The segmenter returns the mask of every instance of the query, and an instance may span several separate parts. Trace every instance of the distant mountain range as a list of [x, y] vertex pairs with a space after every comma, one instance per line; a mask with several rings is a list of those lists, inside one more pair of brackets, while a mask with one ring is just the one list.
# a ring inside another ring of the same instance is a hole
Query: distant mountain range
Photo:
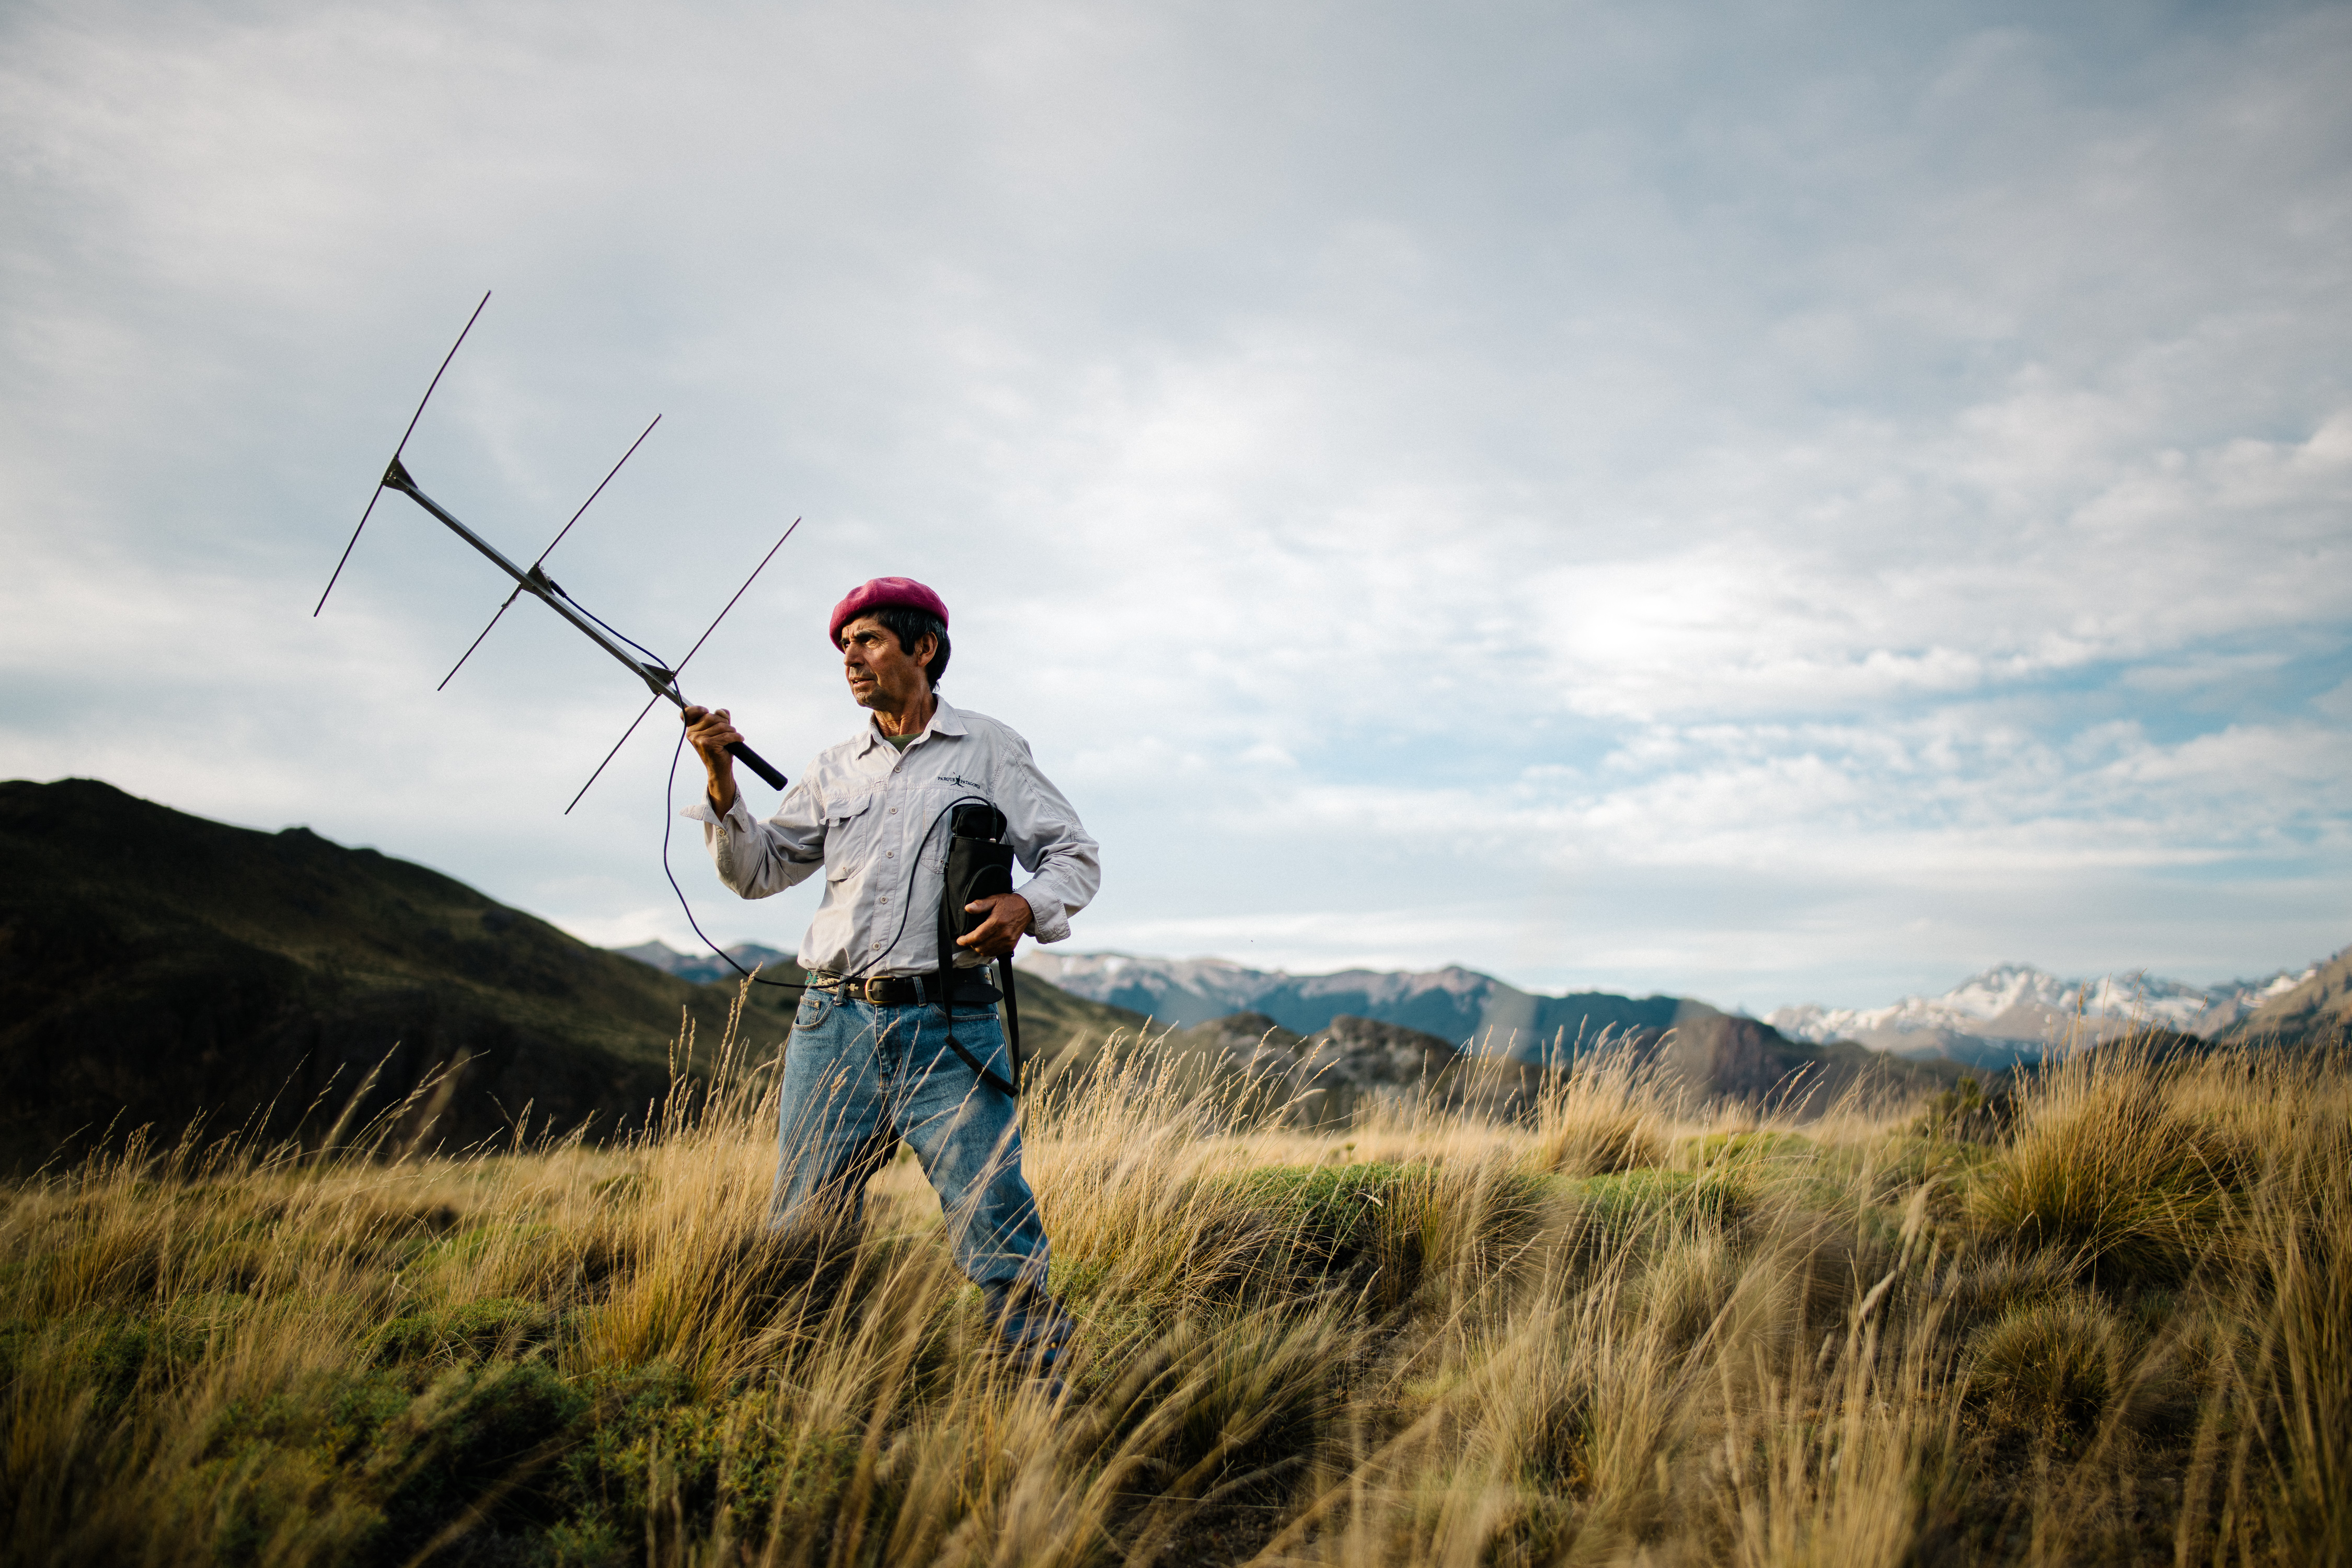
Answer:
[[1640, 999], [1599, 992], [1554, 996], [1524, 992], [1495, 977], [1458, 966], [1422, 972], [1357, 970], [1314, 975], [1262, 971], [1213, 958], [1173, 960], [1115, 953], [1066, 955], [1034, 950], [1019, 960], [1019, 965], [1078, 995], [1149, 1015], [1160, 1024], [1187, 1026], [1244, 1012], [1261, 1014], [1299, 1036], [1323, 1030], [1342, 1015], [1401, 1025], [1480, 1052], [1533, 1057], [1597, 1037], [1601, 1030], [1663, 1029], [1727, 1016], [1705, 1004], [1660, 994]]
[[[1685, 1049], [1712, 1063], [1806, 1058], [1811, 1042], [1790, 1042], [1766, 1024], [1690, 999], [1662, 995], [1637, 998], [1598, 991], [1553, 995], [1525, 992], [1488, 974], [1458, 966], [1423, 972], [1353, 970], [1315, 976], [1261, 971], [1217, 959], [1171, 960], [1115, 953], [1066, 955], [1033, 951], [1019, 961], [1020, 967], [1078, 995], [1148, 1016], [1162, 1026], [1190, 1026], [1243, 1013], [1260, 1015], [1297, 1036], [1314, 1035], [1345, 1015], [1419, 1030], [1476, 1055], [1508, 1056], [1535, 1063], [1573, 1055], [1602, 1037], [1658, 1037], [1672, 1029]], [[1727, 1085], [1748, 1069], [1709, 1068], [1703, 1076]]]
[[1240, 1013], [1260, 1014], [1301, 1037], [1327, 1029], [1339, 1016], [1353, 1016], [1417, 1029], [1477, 1052], [1536, 1059], [1610, 1028], [1619, 1034], [1675, 1028], [1689, 1034], [1747, 1026], [1789, 1041], [1817, 1046], [1847, 1040], [1915, 1060], [1942, 1058], [1991, 1070], [2034, 1059], [2076, 1027], [2078, 1008], [2085, 1037], [2112, 1038], [2140, 1022], [2210, 1039], [2261, 1026], [2291, 1035], [2307, 1024], [2322, 1027], [2346, 1005], [2336, 992], [2305, 994], [2352, 958], [2351, 949], [2330, 963], [2207, 988], [2138, 974], [2070, 981], [2026, 964], [2000, 964], [1936, 997], [1912, 997], [1879, 1009], [1834, 1009], [1814, 1005], [1780, 1008], [1757, 1024], [1691, 999], [1660, 995], [1636, 998], [1599, 992], [1550, 995], [1522, 991], [1495, 977], [1459, 966], [1420, 972], [1359, 970], [1306, 975], [1255, 969], [1215, 958], [1164, 959], [1118, 953], [1065, 954], [1032, 951], [1020, 965], [1076, 994], [1187, 1027]]
[[[1341, 1014], [1375, 1019], [1435, 1035], [1457, 1044], [1495, 1027], [1531, 1029], [1539, 1015], [1537, 999], [1484, 973], [1459, 967], [1411, 973], [1358, 970], [1313, 976], [1263, 971], [1213, 958], [1167, 959], [1107, 952], [1069, 955], [1032, 948], [1019, 959], [1019, 966], [1079, 995], [1149, 1015], [1162, 1026], [1189, 1026], [1241, 1013], [1261, 1013], [1286, 1029], [1302, 1036], [1322, 1030]], [[1669, 1022], [1674, 1004], [1664, 998], [1664, 1008], [1644, 1008], [1640, 1023]]]
[[2091, 980], [2067, 980], [2031, 965], [2009, 963], [1986, 970], [1937, 996], [1915, 995], [1876, 1009], [1832, 1008], [1811, 1004], [1776, 1009], [1765, 1020], [1790, 1037], [1820, 1042], [1845, 1038], [1908, 1058], [1943, 1057], [1986, 1067], [2038, 1059], [2049, 1047], [2074, 1039], [2105, 1040], [2147, 1024], [2212, 1040], [2231, 1032], [2261, 1008], [2314, 978], [2321, 966], [2206, 987], [2141, 974], [2108, 975]]

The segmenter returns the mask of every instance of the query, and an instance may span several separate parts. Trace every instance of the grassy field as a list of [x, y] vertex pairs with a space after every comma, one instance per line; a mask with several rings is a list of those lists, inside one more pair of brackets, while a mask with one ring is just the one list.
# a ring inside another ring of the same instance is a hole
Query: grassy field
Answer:
[[7, 1189], [0, 1226], [1, 1462], [10, 1562], [33, 1563], [2322, 1563], [2352, 1561], [2352, 1074], [2339, 1059], [2247, 1051], [2168, 1064], [2127, 1047], [2078, 1058], [2000, 1103], [1848, 1104], [1802, 1122], [1676, 1104], [1622, 1056], [1596, 1058], [1519, 1126], [1390, 1110], [1330, 1136], [1268, 1129], [1153, 1076], [1148, 1053], [1111, 1050], [1028, 1111], [1029, 1164], [1055, 1244], [1055, 1281], [1084, 1326], [1062, 1399], [989, 1350], [976, 1294], [948, 1266], [936, 1205], [908, 1160], [884, 1173], [862, 1235], [771, 1237], [761, 1224], [773, 1153], [772, 1066], [720, 1058], [714, 1094], [672, 1101], [652, 1133], [624, 1148], [510, 1146], [459, 1159], [402, 1156], [351, 1129], [341, 1154], [189, 1146], [109, 1159]]

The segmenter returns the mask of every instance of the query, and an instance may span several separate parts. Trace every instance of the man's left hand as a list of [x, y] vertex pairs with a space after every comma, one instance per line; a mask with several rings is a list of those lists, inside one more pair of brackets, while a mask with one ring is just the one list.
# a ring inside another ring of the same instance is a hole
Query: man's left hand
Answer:
[[1032, 925], [1033, 912], [1026, 900], [1017, 893], [1005, 893], [978, 900], [964, 906], [968, 913], [986, 913], [987, 919], [972, 931], [957, 939], [957, 945], [974, 950], [983, 957], [992, 959], [1011, 955], [1023, 933]]

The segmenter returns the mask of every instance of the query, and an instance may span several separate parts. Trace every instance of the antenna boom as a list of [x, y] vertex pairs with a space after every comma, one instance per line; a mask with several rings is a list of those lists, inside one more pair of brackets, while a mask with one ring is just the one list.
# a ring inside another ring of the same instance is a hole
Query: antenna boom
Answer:
[[[681, 710], [688, 705], [677, 688], [674, 672], [638, 661], [563, 600], [552, 582], [536, 563], [527, 570], [519, 566], [420, 489], [396, 456], [383, 475], [382, 487], [403, 492], [478, 551], [515, 582], [520, 592], [530, 594], [594, 642], [648, 688], [656, 700], [666, 699]], [[782, 790], [788, 784], [784, 775], [739, 742], [727, 749], [771, 786]]]

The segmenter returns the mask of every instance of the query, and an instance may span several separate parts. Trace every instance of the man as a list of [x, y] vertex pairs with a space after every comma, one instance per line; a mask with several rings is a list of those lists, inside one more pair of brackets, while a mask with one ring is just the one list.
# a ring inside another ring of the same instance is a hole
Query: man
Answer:
[[[882, 577], [852, 590], [829, 618], [852, 696], [872, 717], [855, 738], [823, 752], [767, 821], [755, 821], [736, 788], [728, 745], [741, 740], [726, 710], [685, 709], [688, 735], [709, 773], [707, 800], [684, 814], [701, 821], [719, 877], [742, 898], [768, 897], [824, 870], [825, 891], [797, 955], [809, 978], [786, 1052], [772, 1215], [776, 1224], [858, 1218], [865, 1186], [902, 1137], [914, 1149], [940, 1197], [958, 1266], [984, 1290], [990, 1321], [1008, 1343], [1051, 1367], [1071, 1326], [1045, 1288], [1050, 1247], [1022, 1170], [1010, 1061], [984, 966], [1029, 933], [1041, 942], [1060, 941], [1099, 886], [1098, 848], [1016, 732], [992, 718], [957, 710], [936, 694], [950, 654], [947, 607], [934, 591], [907, 577]], [[985, 920], [954, 942], [956, 973], [942, 1005], [939, 936], [951, 807], [976, 798], [995, 805], [1007, 821], [1004, 837], [1032, 878], [1018, 889], [964, 906]]]

